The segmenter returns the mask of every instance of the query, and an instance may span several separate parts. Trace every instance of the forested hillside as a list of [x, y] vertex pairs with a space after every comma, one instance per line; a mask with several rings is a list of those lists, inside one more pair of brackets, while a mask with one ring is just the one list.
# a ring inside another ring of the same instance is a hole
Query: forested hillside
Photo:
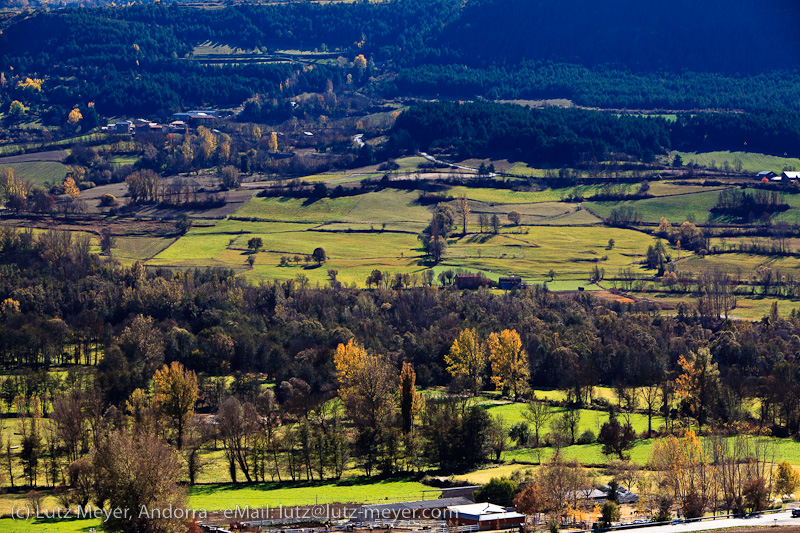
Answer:
[[738, 150], [744, 145], [755, 151], [780, 154], [787, 153], [797, 154], [800, 143], [800, 118], [795, 114], [733, 114], [703, 113], [695, 115], [680, 115], [673, 124], [661, 118], [601, 113], [579, 109], [548, 108], [533, 110], [521, 106], [483, 102], [462, 103], [452, 102], [431, 102], [412, 107], [399, 117], [395, 125], [392, 139], [395, 146], [416, 147], [424, 151], [440, 149], [449, 150], [465, 158], [492, 154], [499, 157], [512, 157], [532, 163], [554, 165], [569, 165], [594, 160], [605, 160], [612, 157], [629, 156], [639, 160], [650, 161], [672, 149], [721, 150]]
[[[216, 10], [202, 10], [176, 4], [135, 5], [92, 9], [71, 8], [16, 16], [0, 37], [0, 62], [10, 83], [7, 98], [19, 99], [25, 105], [73, 106], [93, 100], [102, 114], [133, 113], [155, 115], [193, 106], [237, 105], [253, 94], [281, 95], [320, 90], [329, 78], [339, 88], [351, 73], [347, 63], [360, 53], [370, 60], [367, 69], [352, 76], [351, 83], [379, 96], [418, 95], [466, 98], [568, 98], [584, 105], [625, 108], [741, 108], [746, 110], [796, 108], [800, 97], [798, 75], [794, 70], [800, 56], [797, 33], [791, 26], [799, 9], [788, 1], [726, 3], [719, 1], [670, 3], [662, 13], [650, 4], [623, 0], [600, 3], [579, 0], [557, 3], [504, 0], [472, 0], [464, 6], [453, 0], [397, 0], [378, 3], [299, 3], [237, 6]], [[281, 48], [330, 51], [333, 59], [299, 67], [267, 56], [247, 64], [233, 60], [223, 68], [193, 61], [193, 47], [207, 41], [265, 53]], [[41, 95], [22, 94], [14, 88], [27, 77], [44, 80]]]
[[473, 0], [468, 2], [460, 18], [446, 28], [441, 39], [442, 46], [457, 50], [464, 60], [475, 65], [499, 60], [543, 59], [588, 65], [617, 64], [633, 70], [679, 72], [686, 70], [738, 74], [762, 72], [771, 69], [794, 69], [800, 58], [800, 40], [796, 28], [800, 7], [790, 0], [747, 0], [732, 2], [726, 0], [650, 2], [635, 0], [569, 0], [558, 2], [543, 0]]

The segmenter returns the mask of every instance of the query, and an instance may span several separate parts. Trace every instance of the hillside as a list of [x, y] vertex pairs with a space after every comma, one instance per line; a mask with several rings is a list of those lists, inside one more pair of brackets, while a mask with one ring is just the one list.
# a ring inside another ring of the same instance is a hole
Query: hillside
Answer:
[[[376, 3], [293, 3], [274, 5], [246, 5], [204, 10], [177, 4], [157, 4], [89, 9], [75, 8], [21, 14], [11, 20], [0, 37], [1, 62], [11, 83], [2, 103], [5, 109], [12, 99], [51, 110], [53, 117], [66, 115], [67, 107], [94, 101], [100, 113], [157, 116], [197, 106], [237, 106], [255, 93], [273, 97], [321, 90], [329, 79], [335, 90], [351, 84], [375, 96], [434, 96], [464, 98], [568, 98], [582, 105], [619, 108], [701, 109], [718, 108], [753, 110], [796, 108], [800, 99], [800, 80], [794, 70], [800, 57], [797, 33], [791, 25], [799, 9], [788, 1], [756, 2], [672, 2], [662, 14], [648, 3], [616, 0], [599, 4], [583, 0], [554, 3], [513, 0], [472, 0], [463, 5], [453, 0], [398, 0]], [[34, 96], [16, 90], [16, 84], [27, 77], [45, 80], [41, 93]], [[212, 58], [195, 53], [200, 43], [210, 43], [232, 53]], [[368, 58], [366, 68], [353, 69], [353, 59], [360, 54]]]

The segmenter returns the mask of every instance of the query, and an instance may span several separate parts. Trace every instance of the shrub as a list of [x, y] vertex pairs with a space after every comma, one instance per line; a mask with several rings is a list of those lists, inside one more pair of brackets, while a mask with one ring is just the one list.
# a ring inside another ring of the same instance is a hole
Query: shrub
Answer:
[[112, 194], [106, 193], [101, 198], [101, 206], [108, 207], [114, 206], [118, 205], [118, 201], [116, 197]]
[[577, 444], [590, 444], [596, 442], [596, 436], [591, 430], [587, 429], [588, 430], [583, 431], [576, 441]]
[[518, 491], [517, 483], [505, 477], [493, 478], [474, 493], [474, 501], [479, 502], [486, 502], [504, 506], [510, 506]]

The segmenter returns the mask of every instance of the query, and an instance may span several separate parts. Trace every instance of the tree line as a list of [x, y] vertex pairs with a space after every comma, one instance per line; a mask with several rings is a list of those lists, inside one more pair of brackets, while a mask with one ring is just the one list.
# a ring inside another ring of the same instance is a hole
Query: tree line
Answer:
[[548, 166], [583, 165], [591, 168], [592, 161], [628, 158], [648, 162], [676, 147], [715, 150], [740, 150], [744, 148], [771, 153], [793, 151], [800, 138], [800, 123], [794, 114], [740, 114], [706, 113], [679, 116], [676, 122], [670, 123], [661, 118], [614, 114], [577, 109], [550, 108], [532, 109], [518, 105], [483, 102], [445, 102], [420, 103], [403, 112], [393, 127], [387, 149], [417, 149], [425, 151], [449, 151], [462, 158], [482, 156], [510, 157]]

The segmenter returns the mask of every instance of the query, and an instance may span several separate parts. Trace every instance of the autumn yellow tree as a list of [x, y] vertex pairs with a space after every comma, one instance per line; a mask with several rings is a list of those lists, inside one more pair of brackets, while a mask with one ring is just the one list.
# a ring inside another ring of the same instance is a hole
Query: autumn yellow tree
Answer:
[[0, 169], [0, 193], [7, 199], [8, 199], [14, 196], [26, 197], [31, 187], [31, 183], [17, 175], [15, 173], [12, 167], [4, 167]]
[[777, 477], [775, 483], [775, 492], [777, 496], [793, 494], [800, 484], [800, 476], [788, 462], [785, 460], [778, 465]]
[[74, 109], [70, 111], [67, 121], [69, 124], [74, 126], [78, 124], [83, 118], [82, 114], [78, 108], [74, 108]]
[[184, 429], [194, 413], [195, 405], [197, 401], [199, 388], [196, 374], [190, 370], [186, 370], [180, 362], [173, 361], [169, 366], [165, 365], [154, 374], [155, 402], [158, 410], [169, 419], [177, 433], [177, 448], [182, 449]]
[[269, 139], [268, 145], [270, 153], [271, 152], [277, 152], [278, 150], [278, 142], [277, 133], [275, 132], [271, 132]]
[[362, 365], [364, 360], [367, 356], [366, 350], [352, 337], [347, 344], [339, 344], [334, 355], [334, 362], [339, 383], [339, 395], [343, 397], [348, 393], [347, 389], [352, 383], [358, 368]]
[[190, 135], [186, 135], [183, 142], [180, 147], [180, 152], [182, 156], [184, 163], [185, 167], [191, 167], [194, 159], [194, 150], [192, 146]]
[[231, 146], [229, 141], [226, 140], [219, 144], [218, 152], [220, 161], [224, 163], [228, 161], [230, 157], [231, 150]]
[[719, 382], [719, 371], [716, 363], [712, 363], [712, 356], [708, 348], [701, 348], [694, 352], [690, 352], [688, 356], [681, 356], [678, 362], [682, 372], [675, 381], [677, 395], [686, 405], [701, 427], [707, 420], [709, 411], [713, 407], [717, 394]]
[[80, 195], [80, 191], [76, 183], [75, 179], [71, 176], [67, 176], [63, 185], [64, 189], [64, 193], [72, 197], [72, 198], [76, 198]]
[[210, 129], [200, 125], [197, 129], [197, 133], [200, 140], [200, 157], [203, 161], [207, 161], [215, 151], [217, 147], [217, 137]]
[[354, 62], [354, 67], [360, 71], [364, 71], [366, 69], [367, 65], [367, 61], [364, 55], [360, 54], [355, 57]]
[[9, 109], [9, 115], [15, 118], [18, 118], [25, 114], [25, 109], [23, 104], [17, 100], [11, 102]]
[[150, 399], [142, 389], [136, 388], [125, 402], [125, 409], [132, 422], [133, 432], [152, 433], [155, 431], [154, 423], [156, 418], [153, 412]]
[[393, 425], [396, 418], [395, 397], [397, 393], [397, 379], [396, 370], [386, 357], [368, 354], [365, 349], [352, 338], [348, 343], [339, 345], [334, 356], [340, 396], [347, 412], [357, 430], [356, 448], [363, 461], [363, 466], [368, 476], [378, 464], [386, 472], [390, 472], [395, 463], [396, 437]]
[[41, 92], [43, 80], [42, 79], [26, 77], [26, 79], [18, 81], [17, 87], [22, 90], [28, 92]]
[[516, 330], [503, 330], [500, 334], [492, 333], [488, 342], [492, 374], [492, 380], [497, 388], [503, 390], [511, 390], [516, 398], [524, 387], [529, 376], [529, 367], [528, 356], [522, 345], [520, 337]]
[[412, 364], [404, 361], [400, 375], [400, 404], [402, 428], [405, 434], [410, 433], [413, 427], [413, 422], [415, 417], [422, 409], [424, 401], [422, 396], [417, 392], [415, 383], [416, 379], [416, 375]]
[[704, 505], [708, 498], [714, 476], [714, 469], [704, 452], [702, 443], [694, 431], [688, 431], [684, 437], [680, 439], [674, 436], [670, 436], [655, 443], [651, 451], [649, 466], [656, 474], [656, 479], [659, 486], [669, 491], [671, 496], [677, 499], [687, 516], [698, 516], [702, 515]]
[[475, 329], [468, 328], [461, 331], [454, 341], [449, 353], [445, 354], [444, 358], [447, 365], [447, 370], [453, 378], [464, 380], [469, 390], [475, 395], [482, 387], [482, 376], [486, 367], [487, 357], [484, 344], [480, 339]]

